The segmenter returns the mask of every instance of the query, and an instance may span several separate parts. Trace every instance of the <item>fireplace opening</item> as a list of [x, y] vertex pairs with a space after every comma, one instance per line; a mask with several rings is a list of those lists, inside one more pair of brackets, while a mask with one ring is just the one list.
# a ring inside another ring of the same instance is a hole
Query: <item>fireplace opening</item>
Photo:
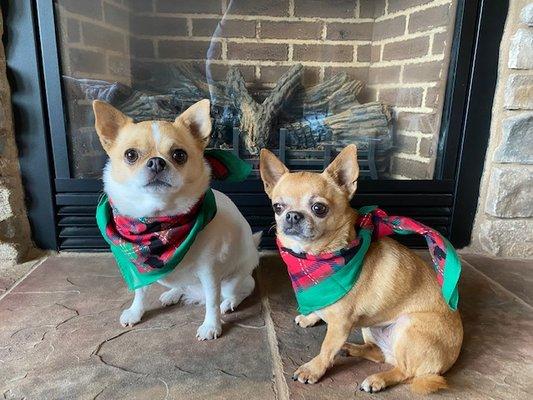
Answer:
[[[27, 196], [28, 212], [36, 244], [44, 248], [78, 251], [109, 250], [95, 225], [95, 208], [102, 191], [101, 173], [107, 159], [95, 133], [91, 102], [95, 99], [106, 100], [137, 121], [149, 119], [171, 120], [195, 101], [209, 97], [214, 127], [210, 147], [231, 150], [255, 166], [255, 173], [243, 183], [213, 182], [213, 187], [228, 194], [254, 229], [264, 231], [262, 246], [273, 247], [273, 212], [257, 173], [257, 150], [267, 146], [294, 170], [322, 170], [346, 144], [356, 143], [362, 174], [352, 206], [378, 205], [390, 214], [412, 217], [442, 233], [458, 248], [468, 243], [477, 202], [476, 187], [481, 175], [490, 122], [490, 111], [497, 68], [498, 48], [505, 18], [500, 2], [453, 0], [277, 0], [265, 2], [232, 0], [179, 1], [165, 0], [97, 0], [91, 1], [45, 0], [36, 2], [10, 1], [6, 26], [12, 39], [7, 42], [8, 64], [15, 80], [13, 94], [18, 144], [24, 155], [20, 161]], [[405, 245], [422, 245], [403, 238], [399, 238]]]
[[346, 144], [357, 144], [363, 179], [433, 179], [442, 137], [440, 126], [455, 17], [456, 1], [333, 1], [326, 8], [323, 1], [285, 1], [261, 2], [228, 1], [176, 2], [161, 0], [137, 2], [78, 2], [55, 0], [55, 8], [66, 113], [66, 128], [70, 165], [74, 178], [99, 178], [106, 158], [94, 132], [90, 103], [94, 99], [106, 100], [137, 121], [155, 119], [172, 120], [188, 106], [206, 97], [211, 100], [214, 125], [211, 147], [231, 150], [257, 167], [258, 151], [264, 147], [271, 149], [292, 169], [321, 170]]

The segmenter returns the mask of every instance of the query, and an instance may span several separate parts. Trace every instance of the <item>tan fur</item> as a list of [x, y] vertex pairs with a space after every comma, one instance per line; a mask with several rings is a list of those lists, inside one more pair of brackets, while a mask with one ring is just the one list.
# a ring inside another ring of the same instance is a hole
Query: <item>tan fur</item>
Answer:
[[[458, 312], [453, 312], [444, 301], [433, 269], [406, 247], [389, 238], [384, 238], [371, 244], [363, 263], [363, 267], [358, 281], [347, 295], [336, 303], [300, 320], [305, 322], [315, 321], [318, 316], [329, 325], [319, 355], [295, 371], [294, 378], [302, 382], [313, 383], [319, 380], [333, 363], [334, 356], [342, 349], [349, 354], [380, 362], [386, 361], [394, 366], [392, 370], [369, 376], [362, 385], [362, 390], [374, 392], [398, 383], [411, 381], [413, 390], [426, 393], [446, 387], [444, 378], [438, 376], [450, 368], [458, 357], [463, 337], [462, 323]], [[267, 193], [274, 203], [283, 203], [284, 209], [303, 213], [316, 227], [316, 237], [308, 239], [297, 236], [285, 235], [281, 227], [284, 213], [276, 217], [278, 238], [283, 246], [313, 254], [318, 254], [344, 248], [355, 236], [354, 224], [356, 215], [349, 202], [355, 190], [358, 173], [355, 146], [348, 146], [322, 174], [306, 172], [289, 173], [280, 161], [267, 150], [262, 150], [260, 168]], [[395, 321], [393, 345], [391, 349], [378, 349], [371, 332], [364, 328], [387, 325]], [[330, 207], [326, 218], [316, 218], [309, 210], [310, 198], [319, 198]], [[358, 327], [363, 328], [364, 346], [345, 343], [351, 331]]]

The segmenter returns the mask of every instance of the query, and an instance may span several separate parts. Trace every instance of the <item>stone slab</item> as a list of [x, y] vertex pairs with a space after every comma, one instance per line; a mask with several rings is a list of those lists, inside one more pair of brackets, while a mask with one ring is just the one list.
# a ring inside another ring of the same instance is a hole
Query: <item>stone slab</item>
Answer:
[[520, 168], [515, 166], [511, 168], [503, 167], [494, 167], [491, 172], [490, 180], [486, 202], [485, 211], [490, 215], [502, 218], [512, 218], [529, 217], [533, 216], [533, 169], [525, 167]]
[[504, 258], [497, 258], [474, 254], [461, 254], [462, 258], [472, 265], [473, 267], [489, 277], [533, 307], [533, 260], [508, 259]]
[[533, 75], [514, 74], [509, 76], [506, 85], [504, 95], [504, 105], [506, 109], [514, 110], [521, 109], [525, 109], [529, 110], [533, 109]]
[[140, 324], [128, 329], [122, 328], [118, 321], [121, 310], [128, 306], [132, 298], [109, 255], [51, 257], [37, 268], [0, 302], [0, 391], [6, 399], [170, 399], [274, 399], [270, 353], [260, 300], [257, 294], [243, 303], [235, 313], [224, 317], [223, 335], [215, 341], [198, 342], [194, 336], [203, 318], [203, 307], [178, 305], [161, 309], [157, 299], [161, 289], [153, 289], [150, 299], [150, 309]]
[[519, 29], [512, 38], [509, 51], [508, 67], [512, 69], [533, 69], [533, 31], [527, 28]]
[[[493, 285], [469, 265], [465, 264], [460, 289], [460, 308], [465, 329], [465, 338], [462, 353], [457, 363], [446, 375], [451, 388], [437, 395], [439, 399], [466, 399], [487, 400], [530, 399], [533, 395], [533, 387], [530, 379], [533, 373], [533, 356], [531, 351], [533, 319], [531, 310], [518, 303], [514, 298], [497, 286]], [[401, 385], [373, 395], [358, 391], [358, 386], [368, 375], [391, 368], [385, 364], [376, 364], [365, 360], [338, 357], [335, 366], [315, 385], [305, 385], [292, 381], [291, 376], [299, 365], [311, 359], [318, 352], [325, 333], [325, 324], [306, 329], [295, 326], [293, 319], [296, 314], [296, 305], [285, 270], [280, 261], [274, 258], [262, 262], [259, 278], [268, 291], [269, 304], [272, 310], [271, 315], [276, 331], [286, 381], [291, 399], [325, 399], [375, 398], [396, 400], [426, 398], [412, 394], [407, 385]], [[360, 341], [359, 333], [355, 332], [351, 340]]]
[[494, 155], [494, 161], [504, 163], [512, 163], [533, 164], [533, 112], [523, 112], [505, 119], [502, 122], [502, 136], [501, 143]]

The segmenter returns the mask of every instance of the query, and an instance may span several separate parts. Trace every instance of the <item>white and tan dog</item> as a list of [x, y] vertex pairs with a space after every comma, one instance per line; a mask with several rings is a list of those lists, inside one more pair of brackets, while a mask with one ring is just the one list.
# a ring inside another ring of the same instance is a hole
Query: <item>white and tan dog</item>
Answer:
[[[103, 176], [105, 191], [120, 214], [134, 218], [164, 216], [187, 213], [198, 201], [209, 187], [211, 171], [203, 156], [211, 132], [210, 105], [209, 100], [202, 100], [189, 108], [172, 122], [160, 121], [149, 121], [136, 123], [106, 102], [94, 101], [95, 127], [102, 145], [109, 157]], [[163, 306], [176, 303], [182, 298], [187, 302], [205, 303], [205, 319], [197, 331], [198, 340], [216, 339], [221, 333], [221, 314], [232, 310], [253, 291], [254, 281], [251, 275], [259, 260], [257, 247], [261, 234], [253, 235], [249, 225], [232, 201], [222, 193], [214, 191], [217, 208], [216, 216], [199, 234], [183, 260], [171, 273], [157, 282], [169, 289], [161, 295], [160, 300]], [[140, 321], [144, 312], [147, 287], [135, 289], [135, 297], [130, 307], [122, 312], [120, 322], [123, 326], [134, 325]]]

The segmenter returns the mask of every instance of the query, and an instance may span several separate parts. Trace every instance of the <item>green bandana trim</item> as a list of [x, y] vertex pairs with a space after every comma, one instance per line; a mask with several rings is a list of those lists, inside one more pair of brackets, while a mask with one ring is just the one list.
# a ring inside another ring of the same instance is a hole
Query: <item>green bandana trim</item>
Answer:
[[134, 262], [135, 254], [132, 250], [133, 244], [116, 245], [106, 233], [106, 228], [113, 220], [113, 212], [108, 197], [104, 194], [101, 198], [97, 207], [96, 217], [98, 227], [104, 238], [109, 245], [117, 263], [119, 269], [129, 289], [133, 290], [151, 284], [164, 277], [175, 269], [177, 265], [181, 262], [194, 242], [199, 232], [212, 220], [216, 213], [217, 209], [214, 194], [209, 188], [201, 205], [195, 222], [188, 234], [178, 247], [176, 247], [173, 254], [163, 267], [140, 272]]

